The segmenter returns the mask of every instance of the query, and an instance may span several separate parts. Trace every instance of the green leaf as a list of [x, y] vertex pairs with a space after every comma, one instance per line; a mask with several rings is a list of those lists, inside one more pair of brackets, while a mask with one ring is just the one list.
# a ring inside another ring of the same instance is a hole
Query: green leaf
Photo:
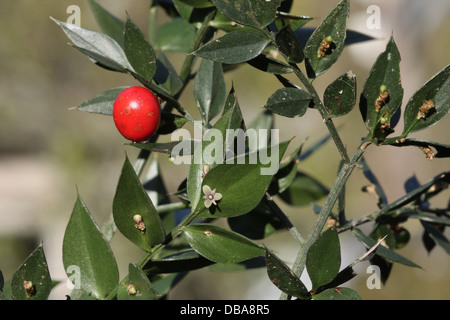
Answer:
[[184, 272], [199, 269], [210, 265], [214, 263], [213, 261], [209, 260], [202, 256], [198, 254], [195, 250], [190, 249], [185, 251], [184, 251], [173, 254], [157, 260], [151, 260], [145, 264], [144, 269], [147, 274], [156, 274], [173, 273]]
[[92, 60], [99, 65], [108, 69], [120, 72], [126, 72], [126, 70], [133, 70], [121, 46], [112, 38], [105, 34], [79, 27], [73, 24], [63, 22], [52, 18], [55, 23], [59, 25], [73, 43], [74, 47], [86, 55]]
[[292, 118], [296, 116], [303, 116], [306, 112], [309, 104], [311, 103], [312, 99], [311, 95], [305, 91], [297, 88], [288, 87], [279, 89], [273, 94], [269, 98], [266, 103], [264, 107], [268, 109], [277, 114], [288, 117]]
[[355, 104], [356, 100], [356, 76], [350, 71], [339, 77], [332, 83], [327, 87], [324, 93], [324, 102], [325, 106], [330, 112], [330, 117], [337, 117], [342, 116], [350, 112], [353, 108]]
[[[360, 98], [360, 110], [364, 121], [368, 130], [374, 133], [379, 123], [378, 120], [387, 113], [389, 117], [393, 116], [402, 103], [403, 95], [403, 89], [401, 83], [400, 71], [399, 67], [400, 59], [400, 54], [393, 38], [391, 37], [384, 52], [380, 54], [371, 69], [369, 75], [366, 80]], [[385, 86], [389, 95], [381, 109], [377, 112], [375, 107], [380, 94], [380, 87]], [[395, 127], [392, 123], [390, 127]]]
[[[383, 246], [379, 246], [377, 249], [376, 254], [392, 262], [396, 262], [412, 267], [422, 268], [421, 267], [408, 259], [400, 255], [394, 251]], [[352, 231], [356, 238], [368, 249], [374, 246], [377, 242], [377, 240], [371, 238], [365, 235], [358, 229], [354, 228]]]
[[128, 145], [136, 147], [145, 150], [149, 151], [169, 154], [174, 153], [177, 155], [189, 155], [193, 153], [194, 140], [183, 139], [185, 140], [168, 142], [158, 143], [127, 143]]
[[253, 240], [257, 240], [266, 238], [278, 230], [285, 228], [285, 226], [278, 217], [274, 215], [270, 209], [263, 200], [255, 208], [248, 213], [243, 215], [228, 218], [228, 224], [232, 230]]
[[294, 63], [299, 63], [303, 61], [304, 57], [303, 50], [297, 38], [292, 30], [289, 25], [287, 25], [277, 32], [275, 39], [278, 49], [287, 57], [289, 62]]
[[192, 53], [203, 58], [226, 64], [236, 64], [248, 61], [258, 56], [269, 43], [269, 39], [262, 35], [257, 33], [246, 31], [237, 31], [228, 33], [221, 37], [213, 40], [207, 43], [194, 52]]
[[312, 283], [312, 289], [315, 290], [320, 286], [328, 283], [334, 279], [338, 273], [341, 263], [340, 244], [338, 235], [335, 229], [327, 229], [321, 234], [308, 251], [307, 255], [306, 264], [307, 271]]
[[[149, 250], [155, 245], [162, 243], [165, 239], [165, 232], [161, 220], [148, 195], [141, 183], [127, 157], [126, 157], [119, 180], [113, 202], [113, 215], [116, 226], [123, 235], [139, 247], [145, 250]], [[145, 226], [145, 230], [138, 229], [134, 220], [135, 215], [140, 215]]]
[[119, 273], [115, 258], [108, 243], [103, 237], [101, 232], [80, 196], [78, 196], [70, 219], [65, 231], [63, 243], [63, 261], [65, 270], [75, 267], [79, 268], [79, 274], [80, 278], [78, 283], [82, 292], [97, 299], [103, 299], [115, 288], [119, 281]]
[[[47, 262], [42, 244], [40, 244], [30, 255], [14, 274], [11, 283], [11, 292], [13, 300], [47, 300], [48, 297], [52, 288], [52, 282], [48, 268]], [[25, 288], [25, 282], [29, 282], [30, 289], [27, 291]]]
[[136, 265], [130, 263], [128, 276], [125, 280], [120, 283], [117, 296], [117, 300], [154, 300], [159, 298], [159, 294], [154, 290], [146, 274]]
[[389, 145], [398, 147], [409, 146], [416, 146], [422, 149], [426, 153], [427, 157], [431, 159], [429, 154], [426, 152], [429, 151], [423, 148], [433, 148], [437, 150], [434, 154], [432, 151], [432, 157], [439, 158], [445, 158], [450, 157], [450, 145], [427, 140], [423, 139], [407, 138], [405, 139], [396, 139], [388, 143]]
[[[270, 130], [275, 128], [274, 127], [274, 116], [272, 112], [272, 111], [265, 109], [263, 112], [262, 112], [257, 116], [253, 120], [247, 127], [247, 129], [262, 130], [257, 132], [267, 132], [266, 139], [268, 145], [272, 144], [271, 143], [271, 139]], [[253, 151], [257, 150], [259, 146], [258, 145], [257, 141], [249, 141], [249, 148], [252, 152]]]
[[297, 172], [296, 176], [290, 186], [285, 191], [280, 194], [280, 198], [287, 203], [293, 206], [305, 206], [311, 204], [311, 203], [320, 199], [328, 194], [328, 189], [316, 179], [302, 172]]
[[219, 114], [224, 104], [227, 97], [226, 86], [224, 78], [222, 64], [211, 60], [202, 59], [200, 66], [194, 81], [194, 96], [199, 107], [201, 115], [204, 121], [205, 125], [209, 125], [209, 121]]
[[248, 64], [257, 69], [268, 73], [275, 74], [281, 74], [292, 73], [293, 71], [292, 67], [289, 66], [275, 59], [270, 57], [263, 54], [261, 54], [258, 56], [246, 62], [248, 63]]
[[155, 74], [156, 70], [156, 59], [155, 54], [150, 44], [146, 40], [144, 35], [137, 25], [128, 17], [126, 22], [124, 38], [124, 46], [126, 55], [136, 73], [137, 73], [148, 80], [151, 80]]
[[210, 0], [179, 0], [182, 2], [190, 6], [197, 8], [202, 8], [209, 7], [213, 6], [213, 5]]
[[[435, 124], [444, 118], [449, 113], [450, 105], [450, 81], [449, 77], [450, 73], [450, 65], [449, 65], [438, 73], [419, 89], [411, 98], [408, 102], [405, 108], [404, 119], [404, 130], [402, 134], [403, 137], [410, 133], [425, 129]], [[425, 102], [427, 100], [432, 100], [434, 107], [426, 114], [422, 118], [418, 118], [419, 110]]]
[[164, 52], [173, 52], [188, 53], [191, 47], [196, 35], [196, 30], [195, 26], [184, 19], [180, 18], [176, 18], [166, 23], [159, 27], [156, 42], [159, 49]]
[[339, 287], [335, 288], [330, 288], [312, 296], [313, 300], [361, 300], [361, 298], [358, 293], [354, 290], [349, 288], [342, 287]]
[[[228, 159], [226, 163], [218, 165], [210, 170], [203, 180], [202, 186], [207, 185], [213, 190], [222, 195], [222, 199], [217, 204], [217, 206], [212, 206], [207, 210], [200, 214], [200, 216], [213, 218], [237, 216], [249, 212], [258, 205], [264, 194], [268, 185], [272, 178], [273, 171], [277, 170], [277, 166], [287, 147], [289, 141], [274, 146], [258, 150], [258, 151]], [[270, 160], [266, 159], [262, 161], [266, 154], [270, 156]], [[278, 153], [271, 154], [278, 151]]]
[[104, 33], [108, 35], [114, 39], [118, 44], [122, 46], [124, 42], [124, 36], [125, 22], [111, 14], [95, 1], [89, 0], [89, 4], [98, 24]]
[[264, 254], [264, 248], [251, 240], [239, 234], [215, 225], [209, 224], [195, 224], [185, 227], [183, 230], [188, 242], [195, 251], [206, 258], [212, 261], [222, 263], [235, 263], [250, 259]]
[[424, 221], [421, 221], [422, 226], [424, 227], [424, 231], [427, 236], [441, 247], [444, 249], [447, 254], [450, 254], [450, 243], [448, 239], [445, 236], [443, 232], [445, 228], [440, 228], [443, 230], [440, 230], [439, 226], [434, 226], [431, 224]]
[[251, 1], [243, 0], [212, 0], [212, 1], [219, 11], [232, 20], [245, 25], [256, 28], [261, 29], [265, 27], [275, 19], [277, 8], [280, 6], [281, 0], [274, 0], [270, 1], [262, 0], [255, 0]]
[[[343, 50], [346, 36], [346, 21], [349, 15], [349, 0], [343, 0], [338, 4], [322, 22], [318, 28], [316, 28], [311, 36], [308, 40], [304, 51], [306, 62], [307, 71], [310, 78], [315, 78], [327, 70], [336, 62]], [[323, 56], [319, 57], [318, 56], [319, 49], [323, 40], [328, 37], [332, 37], [332, 41], [329, 48]]]
[[266, 250], [265, 258], [266, 262], [267, 272], [270, 280], [282, 291], [290, 295], [298, 298], [304, 300], [310, 300], [310, 295], [304, 284], [302, 282], [292, 271], [288, 266], [275, 255], [268, 250]]
[[115, 99], [117, 98], [118, 94], [129, 87], [126, 86], [122, 87], [119, 87], [108, 90], [92, 98], [85, 101], [78, 106], [73, 109], [75, 109], [86, 112], [111, 116]]

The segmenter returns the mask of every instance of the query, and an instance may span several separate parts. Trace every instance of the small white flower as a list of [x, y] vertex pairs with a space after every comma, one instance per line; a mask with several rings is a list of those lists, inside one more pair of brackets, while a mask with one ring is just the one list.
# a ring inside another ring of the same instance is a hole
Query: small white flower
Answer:
[[216, 201], [218, 201], [222, 199], [222, 195], [220, 193], [216, 193], [216, 189], [212, 190], [211, 189], [208, 185], [204, 185], [202, 189], [204, 194], [203, 199], [205, 199], [204, 204], [206, 208], [208, 208], [212, 205], [211, 204], [217, 205]]

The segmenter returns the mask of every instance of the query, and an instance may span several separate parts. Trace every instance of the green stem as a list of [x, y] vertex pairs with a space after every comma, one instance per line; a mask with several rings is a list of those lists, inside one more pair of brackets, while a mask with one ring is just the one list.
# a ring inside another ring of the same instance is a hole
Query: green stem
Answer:
[[[325, 225], [332, 209], [340, 195], [346, 183], [358, 161], [362, 156], [369, 143], [365, 141], [356, 151], [348, 162], [343, 164], [332, 187], [331, 188], [323, 206], [322, 207], [315, 224], [312, 230], [301, 247], [295, 260], [292, 270], [299, 278], [305, 267], [307, 253], [309, 249], [315, 242], [319, 236]], [[280, 299], [287, 299], [289, 296], [283, 293]]]
[[314, 103], [320, 114], [340, 154], [342, 159], [347, 163], [350, 161], [347, 151], [332, 120], [332, 119], [328, 110], [323, 104], [317, 92], [312, 84], [309, 80], [299, 68], [296, 64], [290, 63], [294, 70], [295, 74], [305, 87], [308, 92], [312, 95]]

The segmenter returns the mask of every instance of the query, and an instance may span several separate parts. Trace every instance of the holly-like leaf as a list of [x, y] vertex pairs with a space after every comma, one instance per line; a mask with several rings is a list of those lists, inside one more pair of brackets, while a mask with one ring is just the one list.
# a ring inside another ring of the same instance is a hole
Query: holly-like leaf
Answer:
[[[309, 38], [304, 51], [308, 76], [313, 79], [326, 71], [336, 62], [343, 50], [346, 36], [346, 23], [349, 13], [349, 0], [343, 0], [338, 4], [314, 31], [310, 38]], [[322, 43], [325, 39], [329, 39], [329, 46], [325, 51], [321, 50]], [[318, 53], [323, 51], [323, 55]]]
[[194, 95], [200, 110], [201, 115], [204, 121], [207, 126], [211, 119], [218, 115], [223, 107], [227, 97], [225, 80], [224, 79], [222, 64], [211, 60], [203, 59], [201, 63], [198, 71], [194, 80]]
[[248, 61], [258, 56], [268, 44], [270, 40], [261, 34], [247, 31], [237, 31], [228, 33], [221, 37], [213, 40], [207, 43], [194, 52], [192, 53], [203, 58], [226, 64], [236, 64]]
[[328, 283], [333, 280], [336, 276], [338, 274], [341, 262], [340, 245], [338, 234], [335, 229], [328, 229], [323, 232], [307, 252], [306, 266], [308, 274], [312, 282], [312, 289], [315, 290], [320, 286]]
[[311, 95], [307, 92], [297, 88], [288, 87], [279, 89], [273, 94], [269, 98], [266, 103], [264, 107], [268, 109], [277, 114], [291, 118], [297, 116], [303, 116], [306, 112], [308, 107], [312, 100]]
[[267, 272], [270, 280], [282, 291], [290, 295], [298, 298], [304, 300], [310, 300], [310, 295], [307, 289], [300, 279], [296, 276], [288, 266], [274, 254], [268, 250], [266, 250], [265, 258], [266, 262]]
[[[127, 157], [126, 157], [119, 180], [113, 202], [113, 215], [116, 226], [123, 235], [135, 244], [145, 250], [149, 250], [155, 245], [162, 243], [165, 239], [165, 232], [160, 218], [147, 193], [143, 187], [132, 166]], [[135, 215], [139, 215], [143, 223], [142, 227], [135, 220]]]
[[[410, 133], [425, 129], [435, 124], [448, 115], [450, 107], [450, 65], [449, 65], [437, 74], [420, 88], [411, 98], [408, 102], [405, 108], [404, 119], [404, 130], [402, 134], [403, 137]], [[432, 107], [421, 115], [419, 113], [423, 105], [431, 102]]]
[[119, 72], [126, 72], [126, 70], [133, 70], [133, 69], [128, 61], [124, 51], [120, 45], [112, 38], [106, 34], [79, 27], [73, 24], [63, 22], [52, 18], [55, 23], [59, 25], [73, 43], [74, 47], [86, 55], [97, 64], [108, 69]]
[[118, 289], [117, 300], [154, 300], [160, 297], [158, 293], [154, 289], [146, 274], [136, 265], [130, 263], [128, 276], [120, 284]]
[[[279, 166], [279, 162], [285, 151], [289, 141], [266, 148], [260, 149], [255, 152], [238, 156], [234, 158], [229, 159], [224, 163], [216, 166], [208, 172], [203, 180], [202, 186], [208, 185], [212, 191], [216, 188], [216, 192], [222, 194], [222, 199], [217, 204], [217, 206], [213, 205], [207, 210], [205, 210], [199, 215], [210, 218], [237, 216], [249, 212], [256, 207], [264, 195], [266, 189]], [[270, 154], [270, 159], [265, 157]], [[197, 209], [204, 207], [200, 206]]]
[[[401, 83], [400, 71], [399, 67], [400, 61], [400, 54], [393, 38], [391, 37], [384, 52], [380, 54], [371, 69], [369, 75], [366, 80], [360, 98], [360, 110], [364, 121], [368, 130], [374, 133], [378, 129], [379, 123], [379, 119], [383, 116], [387, 115], [388, 120], [394, 115], [401, 105], [403, 97], [403, 89]], [[377, 100], [380, 96], [382, 86], [387, 90], [388, 96], [383, 103], [378, 104], [380, 108], [377, 112]], [[394, 128], [395, 123], [391, 122], [389, 127]]]
[[317, 294], [312, 296], [313, 300], [361, 300], [361, 298], [359, 294], [354, 290], [350, 288], [342, 287], [338, 287], [334, 288], [331, 288], [323, 291]]
[[235, 263], [250, 259], [264, 254], [264, 248], [251, 240], [237, 233], [212, 224], [196, 224], [187, 226], [182, 230], [192, 248], [201, 255], [212, 261], [222, 263]]
[[75, 109], [91, 113], [106, 115], [112, 115], [112, 113], [114, 102], [120, 92], [124, 90], [129, 87], [118, 87], [116, 88], [110, 89], [92, 98], [85, 101], [81, 104], [73, 109]]
[[124, 47], [127, 58], [136, 72], [137, 73], [148, 80], [151, 80], [155, 74], [156, 70], [156, 59], [155, 54], [150, 44], [146, 40], [144, 35], [137, 25], [128, 16], [125, 27], [124, 42]]
[[14, 300], [46, 300], [48, 297], [52, 288], [52, 282], [48, 268], [48, 266], [42, 244], [30, 254], [30, 255], [14, 274], [11, 283], [11, 293]]
[[63, 243], [63, 261], [65, 270], [71, 270], [75, 266], [79, 272], [80, 279], [75, 284], [79, 284], [82, 292], [97, 299], [103, 299], [115, 288], [119, 281], [119, 273], [117, 264], [108, 242], [104, 238], [99, 228], [82, 199], [78, 196], [70, 219], [65, 231]]
[[263, 0], [255, 0], [251, 1], [245, 0], [212, 0], [212, 1], [219, 11], [232, 20], [241, 24], [260, 29], [264, 28], [272, 22], [275, 18], [277, 8], [280, 6], [281, 0], [273, 0], [269, 1]]
[[287, 25], [277, 32], [275, 40], [278, 48], [288, 59], [289, 62], [295, 63], [299, 63], [303, 61], [304, 57], [303, 50], [298, 40], [289, 25]]
[[327, 87], [324, 93], [324, 102], [325, 106], [330, 112], [330, 117], [337, 117], [342, 116], [350, 112], [353, 108], [355, 104], [356, 100], [356, 76], [350, 71], [339, 77], [332, 83]]

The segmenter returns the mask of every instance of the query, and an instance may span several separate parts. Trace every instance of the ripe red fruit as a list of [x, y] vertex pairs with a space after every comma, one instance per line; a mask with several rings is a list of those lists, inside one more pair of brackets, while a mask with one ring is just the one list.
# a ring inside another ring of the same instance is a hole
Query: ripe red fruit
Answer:
[[134, 142], [140, 142], [145, 141], [155, 133], [159, 126], [160, 122], [160, 107], [157, 99], [151, 91], [143, 87], [133, 86], [122, 91], [117, 97], [113, 106], [113, 120], [118, 130], [125, 138]]

